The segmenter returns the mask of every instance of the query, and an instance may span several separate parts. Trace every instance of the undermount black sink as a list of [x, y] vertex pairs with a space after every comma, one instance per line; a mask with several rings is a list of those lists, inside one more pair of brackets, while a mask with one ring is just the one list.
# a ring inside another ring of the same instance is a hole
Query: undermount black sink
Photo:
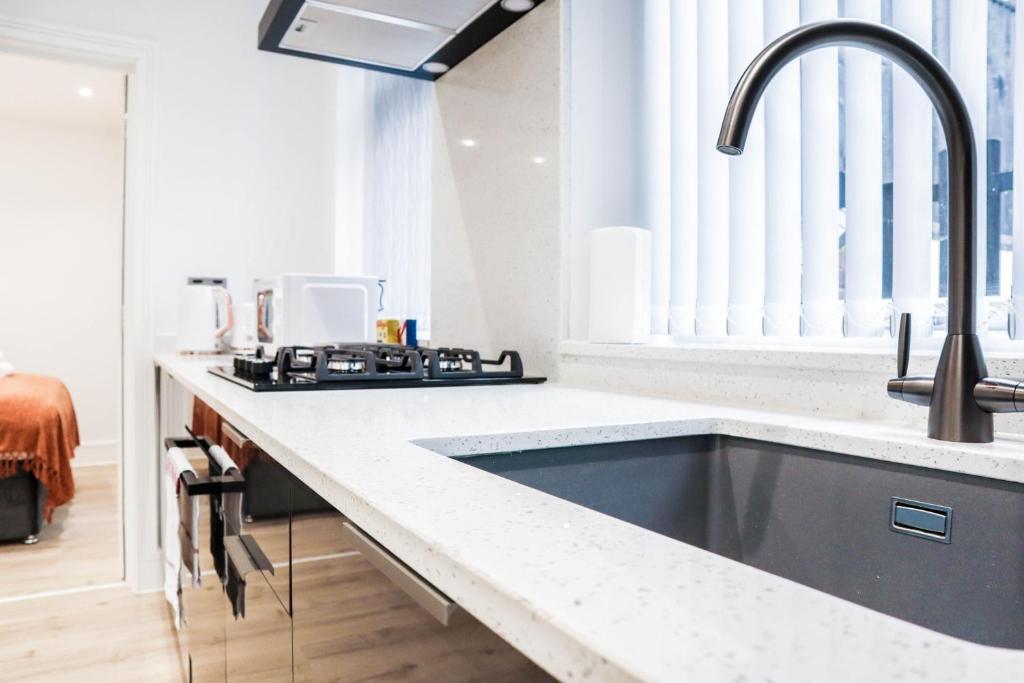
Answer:
[[1024, 649], [1024, 485], [809, 449], [720, 435], [693, 436], [491, 454], [459, 458], [465, 463], [722, 556], [934, 630], [985, 645]]

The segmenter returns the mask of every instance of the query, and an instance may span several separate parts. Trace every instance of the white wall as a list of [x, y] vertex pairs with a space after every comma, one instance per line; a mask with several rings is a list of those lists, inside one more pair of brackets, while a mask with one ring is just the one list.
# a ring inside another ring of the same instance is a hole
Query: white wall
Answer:
[[[31, 120], [0, 115], [0, 146], [4, 156], [0, 168], [0, 347], [18, 372], [51, 375], [67, 384], [77, 411], [82, 442], [78, 460], [114, 460], [119, 431], [121, 264], [123, 138], [121, 113], [116, 109], [107, 112], [107, 120], [84, 125], [71, 106], [62, 120]], [[90, 79], [93, 88], [120, 92], [123, 104], [123, 75], [110, 73]], [[0, 89], [17, 99], [18, 93], [5, 88], [6, 79], [0, 77]]]
[[[561, 304], [560, 165], [560, 2], [548, 0], [436, 82], [433, 142], [431, 280], [432, 344], [475, 347], [490, 355], [509, 347], [521, 350], [528, 371], [556, 376]], [[475, 148], [461, 145], [462, 139], [477, 140]]]
[[154, 210], [151, 228], [154, 332], [173, 333], [176, 292], [188, 275], [226, 275], [236, 300], [252, 300], [252, 278], [281, 271], [331, 272], [333, 262], [335, 86], [333, 65], [256, 50], [257, 26], [266, 4], [261, 0], [110, 0], [83, 2], [79, 0], [3, 0], [0, 17], [40, 22], [152, 41], [156, 46]]
[[368, 94], [367, 81], [372, 72], [356, 68], [342, 67], [337, 70], [336, 96], [337, 108], [337, 122], [335, 168], [335, 273], [351, 275], [365, 275], [364, 246], [366, 236], [365, 213], [365, 185], [366, 177], [367, 133], [372, 115]]

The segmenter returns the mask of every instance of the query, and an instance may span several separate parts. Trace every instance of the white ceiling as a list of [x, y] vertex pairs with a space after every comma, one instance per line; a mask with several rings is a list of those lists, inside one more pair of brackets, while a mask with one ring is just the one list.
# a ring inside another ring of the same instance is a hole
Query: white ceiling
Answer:
[[[119, 128], [123, 122], [124, 100], [124, 74], [111, 69], [9, 53], [0, 53], [0, 125], [11, 120], [90, 128]], [[82, 98], [78, 92], [83, 86], [93, 89], [94, 97]]]

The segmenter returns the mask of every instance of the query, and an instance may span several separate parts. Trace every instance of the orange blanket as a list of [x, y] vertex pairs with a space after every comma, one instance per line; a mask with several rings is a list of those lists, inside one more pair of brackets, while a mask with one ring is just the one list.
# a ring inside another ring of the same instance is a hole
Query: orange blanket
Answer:
[[80, 441], [76, 416], [69, 392], [61, 381], [51, 377], [16, 373], [0, 379], [0, 478], [12, 477], [20, 470], [31, 473], [48, 489], [44, 514], [47, 522], [52, 521], [52, 513], [55, 508], [70, 501], [74, 494], [74, 483], [70, 461]]

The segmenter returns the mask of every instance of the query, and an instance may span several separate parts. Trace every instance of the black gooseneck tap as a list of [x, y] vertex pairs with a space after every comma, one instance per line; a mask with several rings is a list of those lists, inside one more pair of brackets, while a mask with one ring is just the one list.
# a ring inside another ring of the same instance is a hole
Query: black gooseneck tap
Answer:
[[993, 412], [1024, 410], [1024, 387], [1019, 381], [989, 378], [976, 330], [976, 156], [972, 128], [967, 108], [952, 78], [935, 57], [904, 34], [883, 25], [858, 20], [842, 19], [804, 25], [778, 38], [757, 55], [740, 78], [728, 103], [717, 145], [718, 150], [728, 155], [742, 154], [747, 132], [762, 93], [781, 67], [802, 54], [818, 48], [844, 46], [867, 49], [888, 58], [908, 71], [929, 96], [942, 125], [948, 149], [949, 183], [949, 258], [948, 279], [949, 305], [948, 330], [934, 377], [906, 377], [906, 368], [909, 357], [909, 315], [901, 316], [899, 376], [887, 382], [890, 397], [929, 407], [928, 437], [947, 441], [980, 443], [993, 441]]

